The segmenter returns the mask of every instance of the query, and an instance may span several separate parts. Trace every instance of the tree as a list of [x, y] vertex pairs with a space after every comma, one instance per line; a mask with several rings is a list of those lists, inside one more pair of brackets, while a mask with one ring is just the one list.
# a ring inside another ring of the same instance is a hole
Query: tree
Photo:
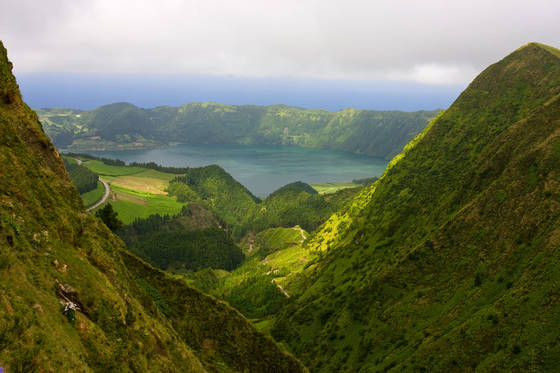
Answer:
[[123, 225], [122, 221], [118, 219], [118, 213], [113, 210], [112, 205], [109, 203], [102, 208], [96, 211], [96, 216], [102, 220], [105, 224], [111, 231], [115, 231]]

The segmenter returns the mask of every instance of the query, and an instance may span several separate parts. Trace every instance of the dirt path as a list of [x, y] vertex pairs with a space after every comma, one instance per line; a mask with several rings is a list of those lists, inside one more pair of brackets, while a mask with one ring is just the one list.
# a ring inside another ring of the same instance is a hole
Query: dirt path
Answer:
[[99, 178], [99, 182], [100, 181], [104, 184], [105, 190], [105, 192], [101, 200], [100, 199], [99, 201], [85, 210], [90, 211], [96, 208], [105, 202], [109, 196], [110, 192], [110, 188], [108, 182], [107, 182], [101, 178]]
[[275, 278], [274, 280], [273, 278], [271, 282], [275, 284], [283, 294], [286, 298], [290, 298], [290, 296], [287, 292], [282, 286], [275, 282]]
[[291, 228], [300, 232], [302, 238], [301, 242], [303, 242], [307, 237], [305, 235], [304, 231], [301, 227], [298, 226]]

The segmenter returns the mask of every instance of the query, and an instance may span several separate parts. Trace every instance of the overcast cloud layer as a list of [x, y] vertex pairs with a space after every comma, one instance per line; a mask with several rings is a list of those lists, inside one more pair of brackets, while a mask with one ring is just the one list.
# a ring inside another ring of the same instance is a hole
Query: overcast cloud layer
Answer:
[[556, 0], [415, 1], [295, 0], [270, 1], [260, 0], [147, 1], [91, 0], [0, 0], [0, 35], [16, 68], [16, 73], [43, 72], [159, 73], [180, 74], [225, 75], [253, 77], [290, 77], [349, 80], [353, 79], [406, 81], [433, 84], [465, 84], [486, 66], [528, 42], [537, 41], [560, 47], [560, 1]]

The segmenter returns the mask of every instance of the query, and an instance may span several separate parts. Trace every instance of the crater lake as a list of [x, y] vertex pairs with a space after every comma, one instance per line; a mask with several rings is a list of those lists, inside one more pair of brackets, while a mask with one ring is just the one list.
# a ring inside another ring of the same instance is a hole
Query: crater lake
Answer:
[[356, 179], [381, 175], [386, 168], [387, 160], [383, 159], [341, 151], [277, 145], [251, 145], [205, 144], [199, 145], [183, 144], [164, 148], [152, 149], [90, 151], [83, 151], [94, 156], [123, 160], [127, 163], [136, 162], [143, 163], [154, 162], [164, 166], [179, 167], [198, 167], [215, 164], [223, 168], [258, 197], [264, 197], [279, 188], [291, 182], [300, 181], [311, 184], [322, 182], [349, 182]]

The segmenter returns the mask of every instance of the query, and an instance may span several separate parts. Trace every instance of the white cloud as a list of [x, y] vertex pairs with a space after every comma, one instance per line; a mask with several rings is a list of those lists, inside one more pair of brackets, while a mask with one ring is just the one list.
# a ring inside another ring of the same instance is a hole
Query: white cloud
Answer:
[[408, 70], [391, 70], [379, 77], [381, 78], [384, 76], [387, 80], [408, 81], [430, 84], [454, 84], [458, 82], [466, 82], [471, 80], [476, 76], [477, 72], [472, 66], [463, 66], [443, 65], [435, 63], [428, 63], [413, 66]]
[[30, 0], [0, 0], [0, 34], [18, 71], [131, 72], [205, 74], [251, 76], [284, 76], [338, 79], [361, 79], [404, 80], [440, 84], [468, 82], [480, 70], [526, 42], [537, 41], [560, 46], [560, 2], [555, 0], [509, 1], [474, 0], [467, 2], [436, 0], [417, 1], [409, 0], [377, 1], [337, 0], [290, 0], [276, 1], [254, 0], [221, 1], [213, 0], [188, 1], [172, 0], [60, 0], [39, 2]]

